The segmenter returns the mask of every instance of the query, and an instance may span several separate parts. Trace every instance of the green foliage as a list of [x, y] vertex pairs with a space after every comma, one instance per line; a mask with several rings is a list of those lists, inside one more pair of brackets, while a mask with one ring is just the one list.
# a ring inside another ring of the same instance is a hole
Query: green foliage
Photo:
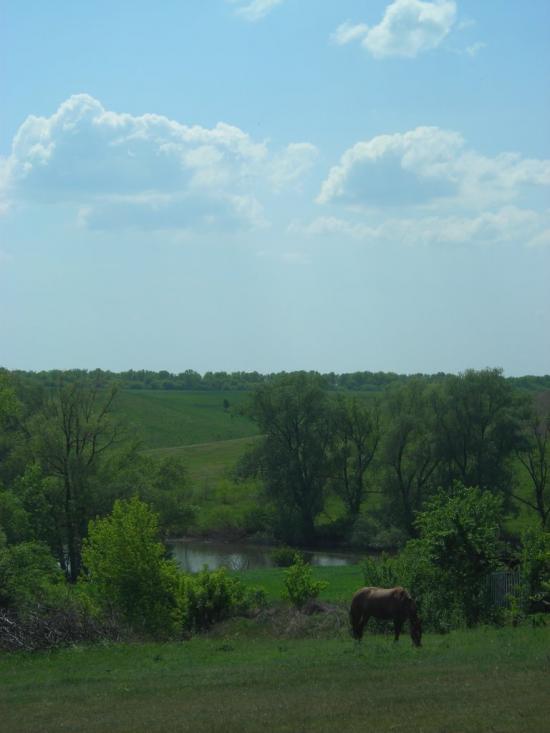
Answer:
[[91, 521], [83, 549], [83, 559], [86, 570], [85, 580], [89, 591], [104, 609], [113, 610], [133, 629], [139, 632], [170, 635], [178, 625], [179, 616], [175, 598], [177, 587], [177, 569], [174, 563], [166, 559], [164, 546], [158, 541], [158, 516], [144, 503], [135, 497], [128, 501], [116, 500], [112, 512], [108, 517]]
[[149, 475], [139, 493], [141, 498], [150, 505], [159, 516], [159, 523], [164, 534], [170, 537], [183, 536], [196, 519], [197, 508], [193, 503], [190, 489], [188, 483], [186, 465], [180, 457], [173, 455], [169, 455], [158, 461], [147, 460]]
[[0, 540], [0, 608], [8, 608], [23, 611], [31, 605], [52, 601], [56, 596], [56, 590], [64, 584], [64, 576], [48, 549], [44, 544], [37, 542], [25, 542], [8, 546]]
[[324, 581], [317, 581], [313, 579], [312, 569], [310, 565], [306, 564], [303, 558], [300, 554], [296, 554], [292, 565], [284, 571], [284, 575], [285, 597], [289, 599], [293, 605], [299, 608], [303, 607], [308, 601], [317, 597], [321, 591], [325, 589], [328, 584]]
[[410, 536], [415, 534], [414, 521], [415, 513], [423, 508], [425, 500], [433, 492], [437, 467], [439, 463], [435, 425], [435, 416], [432, 403], [433, 388], [423, 379], [413, 379], [405, 384], [397, 385], [384, 395], [385, 428], [382, 446], [382, 484], [386, 512], [391, 518], [393, 524], [401, 528]]
[[457, 482], [450, 493], [441, 492], [428, 503], [425, 511], [418, 515], [416, 523], [421, 535], [418, 546], [420, 551], [441, 574], [441, 582], [449, 596], [457, 599], [468, 624], [473, 624], [486, 617], [489, 611], [486, 584], [487, 575], [498, 566], [500, 545], [499, 535], [502, 516], [502, 499], [487, 491], [465, 487]]
[[550, 599], [550, 533], [541, 529], [530, 528], [522, 535], [522, 546], [520, 556], [520, 566], [526, 604], [527, 609], [533, 605]]
[[9, 544], [25, 541], [31, 539], [30, 518], [21, 501], [13, 492], [0, 490], [0, 526], [4, 531]]
[[434, 403], [437, 420], [438, 447], [441, 458], [440, 484], [449, 488], [455, 479], [467, 486], [474, 486], [508, 496], [512, 482], [511, 458], [516, 448], [521, 444], [519, 406], [510, 383], [503, 377], [502, 370], [496, 369], [478, 370], [469, 370], [456, 376], [449, 376], [436, 393]]
[[380, 441], [380, 420], [378, 402], [368, 405], [357, 397], [344, 399], [339, 396], [331, 411], [333, 436], [332, 447], [332, 470], [334, 477], [331, 483], [332, 488], [344, 503], [348, 517], [352, 522], [358, 516], [363, 502], [367, 494], [368, 482]]
[[271, 551], [270, 556], [275, 566], [287, 568], [294, 564], [297, 555], [303, 558], [302, 553], [291, 547], [283, 544], [282, 546], [278, 547]]
[[[329, 461], [328, 449], [331, 438], [328, 398], [319, 375], [298, 372], [275, 379], [272, 383], [261, 386], [252, 395], [249, 413], [256, 420], [260, 432], [265, 436], [253, 454], [254, 473], [263, 479], [266, 493], [276, 508], [279, 517], [278, 528], [285, 533], [284, 539], [291, 541], [311, 542], [315, 534], [314, 521], [324, 507]], [[297, 533], [293, 536], [288, 536], [292, 530]]]
[[180, 573], [177, 594], [178, 602], [181, 612], [183, 629], [190, 632], [207, 630], [211, 626], [232, 616], [245, 612], [253, 606], [265, 605], [265, 594], [262, 590], [255, 588], [247, 588], [235, 577], [229, 575], [224, 567], [214, 571], [210, 571], [205, 567], [202, 571], [194, 575]]
[[487, 576], [499, 564], [499, 525], [502, 513], [502, 501], [493, 494], [455, 484], [451, 494], [441, 492], [428, 503], [425, 511], [418, 515], [417, 523], [420, 533], [420, 539], [409, 541], [400, 555], [394, 558], [383, 556], [380, 560], [368, 559], [362, 563], [366, 585], [385, 587], [403, 586], [410, 591], [418, 604], [425, 627], [440, 631], [445, 631], [464, 623], [468, 625], [491, 619], [494, 613], [490, 606], [487, 591]]
[[465, 620], [459, 604], [445, 582], [442, 572], [430, 562], [421, 543], [417, 540], [410, 540], [400, 555], [393, 557], [383, 555], [379, 558], [366, 558], [362, 564], [364, 582], [366, 586], [384, 587], [388, 588], [402, 586], [409, 591], [417, 603], [424, 629], [442, 633], [465, 625]]
[[353, 547], [360, 549], [366, 548], [377, 551], [386, 551], [395, 550], [404, 546], [407, 539], [407, 535], [405, 531], [396, 526], [386, 526], [373, 515], [362, 513], [356, 520], [353, 526], [350, 538], [350, 542]]

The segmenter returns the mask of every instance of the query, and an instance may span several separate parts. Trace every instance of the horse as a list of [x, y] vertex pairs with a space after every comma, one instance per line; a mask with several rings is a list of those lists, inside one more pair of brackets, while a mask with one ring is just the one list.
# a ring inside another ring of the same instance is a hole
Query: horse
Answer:
[[350, 611], [350, 621], [354, 638], [360, 641], [363, 635], [363, 630], [370, 617], [383, 620], [393, 620], [395, 634], [394, 641], [398, 641], [404, 622], [409, 619], [410, 627], [410, 636], [415, 646], [421, 646], [422, 628], [415, 601], [403, 587], [387, 588], [365, 587], [358, 590], [353, 596]]

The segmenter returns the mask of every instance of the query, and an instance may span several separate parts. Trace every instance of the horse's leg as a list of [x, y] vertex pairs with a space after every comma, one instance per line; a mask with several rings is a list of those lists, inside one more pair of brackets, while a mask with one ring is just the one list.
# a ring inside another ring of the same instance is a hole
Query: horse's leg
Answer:
[[395, 633], [394, 640], [396, 643], [399, 639], [403, 624], [403, 621], [399, 619], [394, 619], [394, 631]]
[[362, 635], [362, 624], [361, 626], [362, 613], [360, 609], [355, 608], [352, 606], [350, 613], [350, 619], [352, 631], [353, 638], [360, 642]]

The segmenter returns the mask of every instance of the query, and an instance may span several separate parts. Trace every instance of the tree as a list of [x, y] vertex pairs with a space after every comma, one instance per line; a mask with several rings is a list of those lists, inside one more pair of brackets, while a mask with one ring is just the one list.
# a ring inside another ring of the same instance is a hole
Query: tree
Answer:
[[519, 441], [519, 427], [517, 406], [512, 387], [504, 378], [500, 369], [488, 369], [480, 371], [469, 370], [462, 374], [448, 377], [439, 392], [434, 392], [433, 404], [437, 417], [437, 431], [442, 462], [440, 477], [440, 484], [449, 488], [457, 480], [468, 486], [474, 486], [507, 494], [512, 483], [511, 457]]
[[332, 484], [333, 488], [343, 501], [351, 522], [356, 521], [367, 492], [366, 474], [372, 466], [380, 441], [380, 424], [378, 404], [368, 407], [363, 400], [353, 398], [348, 400], [339, 399], [333, 411], [334, 448], [333, 455], [334, 478]]
[[431, 563], [443, 573], [442, 582], [446, 584], [450, 598], [454, 596], [459, 598], [467, 623], [471, 625], [479, 621], [486, 605], [486, 577], [498, 565], [500, 524], [502, 517], [502, 499], [488, 491], [483, 491], [477, 488], [468, 488], [457, 482], [450, 491], [443, 491], [428, 501], [424, 511], [418, 514], [416, 524], [420, 531], [420, 539], [418, 543]]
[[81, 560], [81, 544], [86, 532], [87, 522], [94, 513], [97, 496], [93, 489], [93, 478], [98, 472], [109, 451], [121, 441], [124, 433], [120, 425], [112, 416], [113, 404], [116, 394], [116, 387], [106, 391], [93, 386], [74, 383], [60, 386], [49, 395], [43, 409], [32, 422], [30, 427], [33, 437], [33, 447], [45, 475], [57, 478], [60, 483], [62, 525], [60, 529], [63, 539], [61, 545], [66, 547], [66, 556], [60, 557], [60, 561], [71, 581], [75, 582], [80, 572]]
[[27, 436], [25, 428], [25, 423], [30, 413], [35, 406], [34, 400], [29, 400], [30, 404], [26, 405], [21, 398], [22, 386], [9, 372], [0, 369], [0, 484], [9, 487], [13, 480], [23, 472], [25, 464], [28, 459]]
[[332, 437], [328, 401], [321, 378], [317, 375], [299, 372], [280, 377], [256, 389], [252, 396], [249, 411], [258, 424], [260, 432], [264, 435], [259, 446], [249, 458], [256, 472], [263, 480], [267, 495], [275, 504], [281, 524], [281, 530], [287, 540], [311, 543], [315, 536], [315, 520], [324, 507], [325, 490], [329, 474], [329, 449]]
[[517, 458], [530, 479], [533, 492], [532, 498], [527, 499], [514, 493], [514, 498], [537, 512], [543, 529], [545, 528], [550, 514], [550, 392], [545, 392], [538, 396], [535, 401], [526, 406], [522, 422], [522, 442], [517, 446], [516, 451]]
[[434, 430], [434, 416], [429, 398], [431, 388], [422, 380], [412, 380], [389, 391], [385, 401], [385, 415], [387, 422], [383, 447], [383, 459], [385, 466], [385, 474], [383, 485], [394, 521], [401, 526], [412, 536], [416, 533], [414, 522], [415, 513], [421, 509], [427, 496], [433, 491], [437, 469], [440, 462]]
[[159, 542], [158, 527], [158, 517], [147, 504], [134, 497], [129, 500], [116, 500], [110, 515], [102, 519], [90, 520], [88, 534], [83, 545], [83, 560], [86, 572], [85, 577], [88, 589], [104, 609], [114, 610], [135, 630], [149, 632], [163, 632], [167, 634], [173, 631], [178, 618], [176, 597], [177, 587], [177, 569], [174, 562], [166, 559], [164, 546]]

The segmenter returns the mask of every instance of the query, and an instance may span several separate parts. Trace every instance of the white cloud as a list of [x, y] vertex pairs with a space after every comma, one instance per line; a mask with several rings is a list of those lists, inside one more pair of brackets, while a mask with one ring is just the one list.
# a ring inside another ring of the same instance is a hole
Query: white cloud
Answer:
[[[253, 22], [259, 21], [273, 10], [276, 6], [281, 4], [285, 0], [253, 0], [240, 5], [236, 10], [236, 13], [248, 21]], [[242, 2], [242, 0], [231, 0], [233, 3], [238, 2]]]
[[347, 20], [345, 23], [341, 24], [331, 36], [330, 40], [337, 45], [344, 45], [353, 41], [358, 40], [366, 36], [369, 30], [369, 26], [363, 23], [354, 25]]
[[354, 25], [348, 22], [340, 26], [332, 36], [332, 40], [340, 45], [356, 40], [361, 40], [361, 44], [374, 58], [403, 57], [412, 58], [423, 52], [429, 51], [439, 46], [451, 30], [456, 19], [456, 3], [452, 0], [394, 0], [386, 9], [380, 24], [370, 27], [363, 23]]
[[526, 159], [515, 153], [505, 153], [489, 158], [467, 148], [465, 142], [459, 133], [434, 127], [420, 127], [407, 132], [378, 136], [370, 140], [359, 142], [344, 152], [338, 165], [334, 166], [323, 183], [317, 200], [319, 204], [341, 203], [356, 207], [368, 208], [441, 205], [445, 203], [480, 209], [491, 205], [513, 201], [526, 186], [550, 186], [550, 160]]
[[291, 143], [279, 154], [274, 157], [271, 167], [270, 179], [275, 189], [280, 190], [293, 183], [300, 182], [313, 165], [318, 155], [318, 151], [316, 147], [309, 143]]
[[475, 42], [475, 43], [465, 48], [465, 53], [473, 58], [484, 48], [485, 48], [487, 44], [483, 42]]
[[322, 236], [345, 238], [368, 244], [402, 244], [410, 246], [423, 245], [492, 244], [501, 244], [507, 242], [518, 242], [528, 246], [543, 246], [550, 243], [550, 212], [539, 213], [535, 211], [509, 206], [490, 212], [484, 212], [476, 216], [434, 216], [415, 218], [388, 218], [369, 224], [362, 221], [344, 219], [336, 217], [319, 217], [308, 223], [293, 222], [289, 228], [291, 232], [315, 238]]
[[315, 148], [307, 143], [296, 143], [279, 152], [271, 152], [265, 142], [256, 142], [243, 130], [221, 122], [212, 128], [185, 125], [154, 113], [137, 116], [107, 111], [99, 101], [86, 94], [78, 94], [65, 101], [51, 117], [27, 117], [14, 138], [11, 155], [0, 163], [0, 184], [3, 202], [45, 202], [74, 203], [80, 211], [80, 222], [92, 227], [138, 225], [144, 228], [178, 228], [224, 226], [256, 226], [265, 224], [261, 203], [256, 198], [260, 189], [265, 190], [267, 181], [277, 191], [291, 183], [295, 184], [309, 167], [315, 155]]

